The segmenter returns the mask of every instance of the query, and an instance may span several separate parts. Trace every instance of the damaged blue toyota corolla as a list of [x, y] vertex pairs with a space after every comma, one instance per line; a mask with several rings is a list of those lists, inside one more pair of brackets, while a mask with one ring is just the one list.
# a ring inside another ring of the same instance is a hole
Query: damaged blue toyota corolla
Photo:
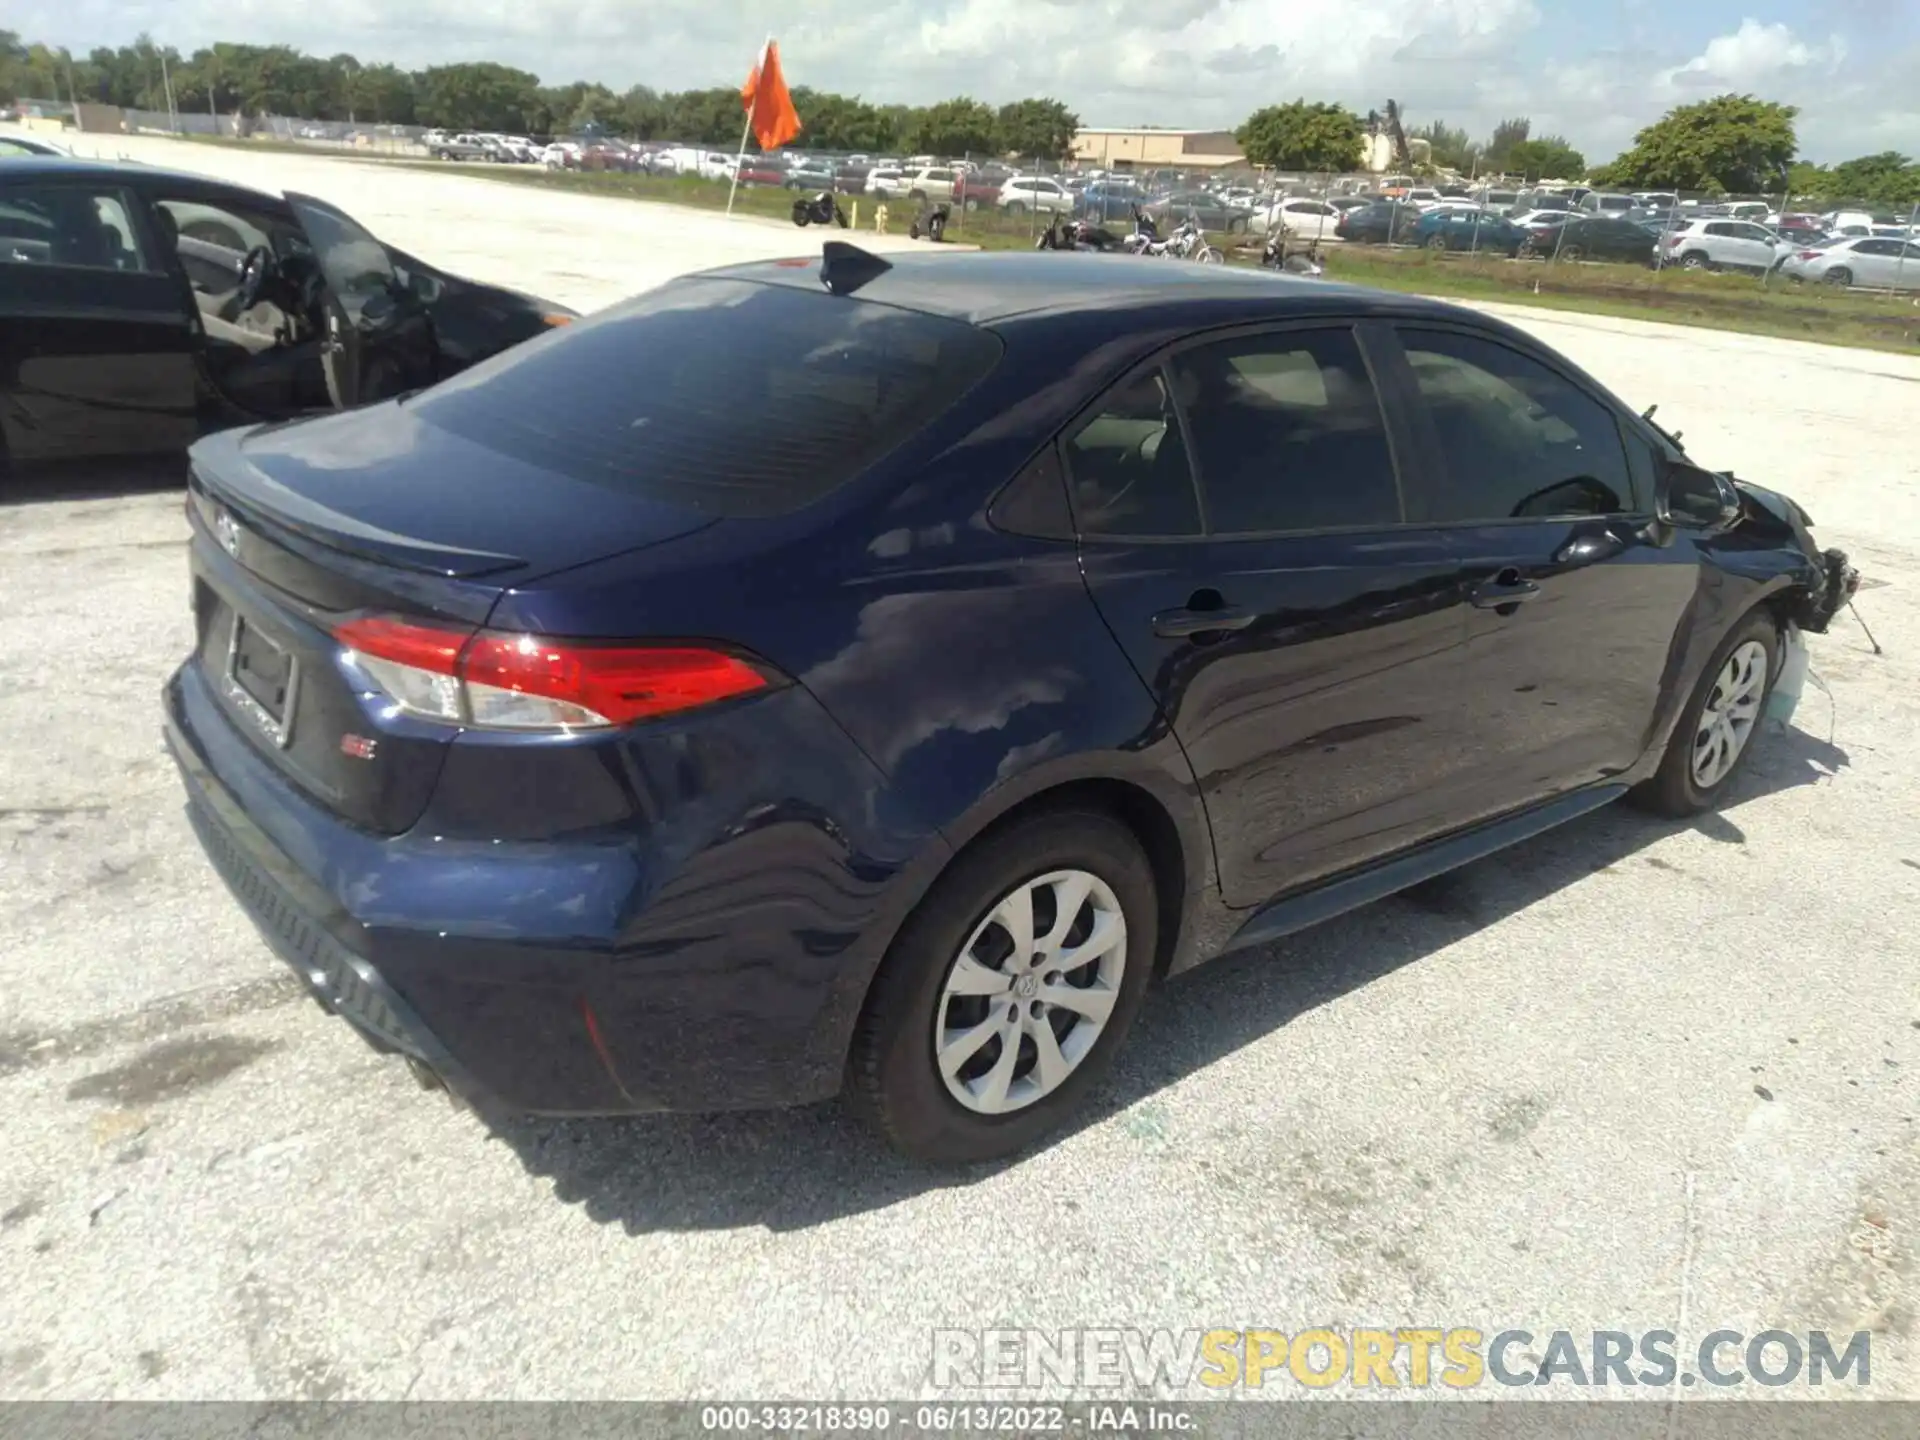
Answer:
[[1696, 467], [1672, 439], [1551, 350], [1498, 321], [1432, 302], [1280, 276], [1084, 255], [873, 256], [835, 241], [820, 259], [743, 266], [686, 277], [410, 397], [351, 414], [221, 435], [195, 447], [189, 503], [197, 649], [165, 688], [166, 728], [205, 850], [275, 950], [333, 1011], [481, 1109], [578, 1114], [782, 1105], [844, 1091], [891, 1142], [916, 1156], [955, 1162], [1015, 1152], [1069, 1115], [1109, 1065], [1154, 978], [1303, 927], [1628, 796], [1671, 815], [1710, 807], [1731, 785], [1802, 631], [1823, 631], [1858, 580], [1791, 501]]

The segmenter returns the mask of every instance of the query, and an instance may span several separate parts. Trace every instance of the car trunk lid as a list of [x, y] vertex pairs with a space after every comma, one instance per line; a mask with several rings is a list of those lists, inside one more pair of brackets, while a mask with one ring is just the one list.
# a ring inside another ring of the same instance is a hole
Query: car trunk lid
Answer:
[[675, 539], [717, 523], [684, 508], [548, 473], [412, 421], [390, 405], [316, 421], [216, 436], [193, 447], [189, 497], [197, 665], [232, 723], [264, 758], [310, 798], [362, 828], [389, 835], [408, 829], [423, 811], [458, 727], [406, 716], [369, 682], [335, 632], [358, 616], [390, 616], [467, 633], [479, 630], [508, 586], [593, 560]]

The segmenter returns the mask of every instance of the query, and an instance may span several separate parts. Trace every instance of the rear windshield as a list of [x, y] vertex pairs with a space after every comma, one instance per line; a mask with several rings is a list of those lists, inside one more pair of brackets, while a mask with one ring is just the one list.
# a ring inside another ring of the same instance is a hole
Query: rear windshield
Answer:
[[941, 414], [996, 365], [1002, 346], [994, 335], [964, 323], [813, 290], [719, 278], [694, 278], [670, 284], [574, 326], [547, 343], [514, 349], [404, 403], [421, 419], [446, 431], [552, 471], [640, 493], [717, 517], [749, 518], [793, 511], [837, 489]]

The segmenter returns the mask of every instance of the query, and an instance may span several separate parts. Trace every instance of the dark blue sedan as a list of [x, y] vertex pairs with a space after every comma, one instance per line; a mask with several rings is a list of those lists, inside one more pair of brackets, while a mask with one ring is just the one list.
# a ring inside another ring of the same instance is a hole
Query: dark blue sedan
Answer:
[[1702, 810], [1728, 792], [1804, 630], [1823, 630], [1858, 578], [1789, 499], [1708, 471], [1566, 360], [1498, 321], [1429, 301], [1241, 270], [1072, 254], [871, 256], [836, 241], [821, 257], [742, 266], [684, 278], [408, 397], [355, 413], [223, 434], [195, 446], [189, 499], [196, 648], [165, 688], [166, 728], [205, 850], [268, 940], [328, 1007], [484, 1112], [604, 1113], [781, 1105], [846, 1093], [896, 1146], [936, 1161], [1014, 1152], [1072, 1113], [1111, 1062], [1153, 980], [1385, 895], [1630, 794], [1669, 814]]

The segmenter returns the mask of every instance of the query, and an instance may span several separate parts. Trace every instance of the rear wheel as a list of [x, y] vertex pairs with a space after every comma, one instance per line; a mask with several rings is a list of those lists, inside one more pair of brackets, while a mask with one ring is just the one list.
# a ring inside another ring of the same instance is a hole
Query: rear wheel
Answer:
[[1130, 831], [1112, 816], [1096, 811], [1058, 811], [1020, 820], [961, 854], [898, 934], [874, 984], [849, 1052], [850, 1103], [898, 1150], [940, 1164], [987, 1160], [1016, 1153], [1067, 1118], [1109, 1066], [1143, 997], [1157, 945], [1157, 899], [1151, 866]]
[[1645, 809], [1681, 818], [1713, 807], [1726, 792], [1753, 747], [1778, 668], [1781, 637], [1772, 616], [1758, 610], [1743, 620], [1719, 647], [1669, 739], [1661, 765], [1654, 777], [1634, 790], [1633, 799]]
[[1681, 265], [1688, 270], [1700, 271], [1712, 268], [1711, 263], [1707, 255], [1703, 251], [1687, 251], [1681, 258]]
[[1426, 249], [1437, 252], [1442, 252], [1448, 249], [1448, 243], [1445, 237], [1437, 235], [1430, 238], [1426, 243]]
[[1568, 262], [1578, 262], [1586, 256], [1582, 247], [1578, 245], [1569, 245], [1561, 248], [1559, 258]]
[[1827, 271], [1823, 277], [1824, 282], [1837, 288], [1846, 288], [1852, 286], [1853, 278], [1851, 272], [1843, 267], [1836, 267]]
[[1011, 217], [1018, 217], [1024, 215], [1026, 210], [1024, 203], [1017, 200], [1007, 202], [1006, 213]]

